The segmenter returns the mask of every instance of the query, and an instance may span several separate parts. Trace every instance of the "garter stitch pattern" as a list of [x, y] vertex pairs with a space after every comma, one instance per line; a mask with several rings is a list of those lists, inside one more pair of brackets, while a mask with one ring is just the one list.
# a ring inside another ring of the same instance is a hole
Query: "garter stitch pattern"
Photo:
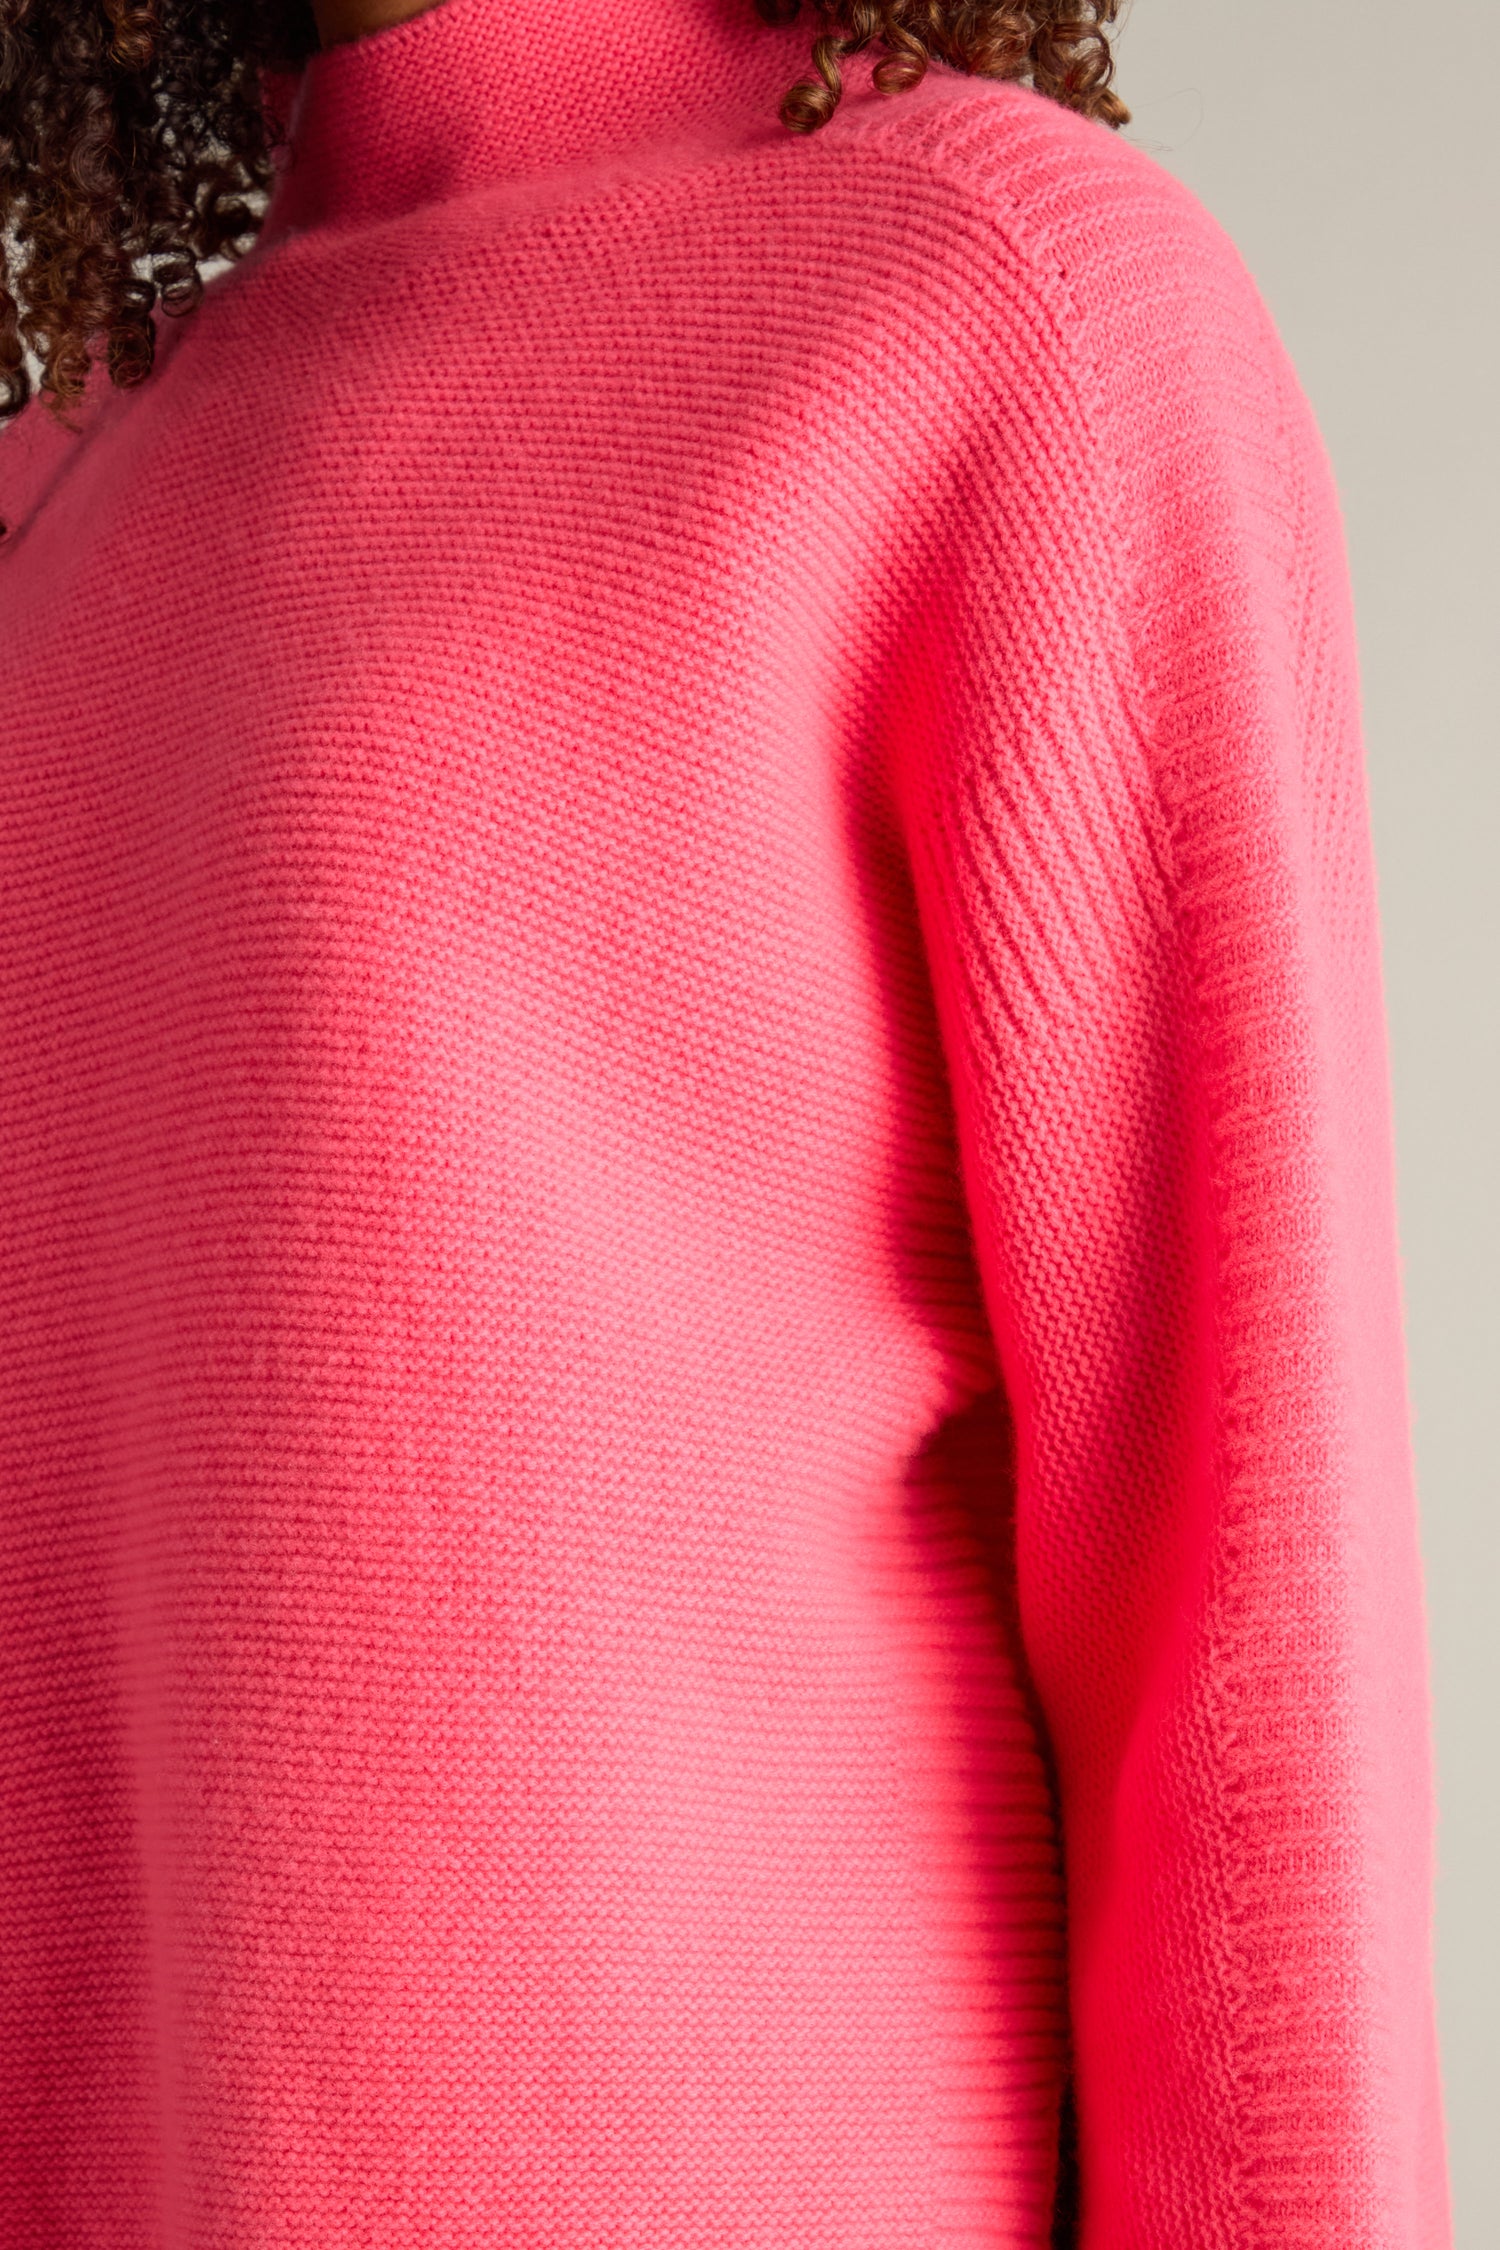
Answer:
[[1150, 158], [1029, 90], [945, 69], [887, 100], [860, 57], [826, 131], [788, 135], [774, 109], [806, 62], [808, 22], [770, 29], [736, 0], [451, 0], [309, 63], [265, 233], [127, 394], [93, 382], [77, 435], [30, 408], [0, 441], [0, 1139], [1, 1754], [0, 2250], [1245, 2250], [1442, 2250], [1449, 2240], [1428, 1960], [1431, 1825], [1425, 1631], [1407, 1440], [1375, 909], [1342, 535], [1320, 440], [1255, 291], [1221, 232]]

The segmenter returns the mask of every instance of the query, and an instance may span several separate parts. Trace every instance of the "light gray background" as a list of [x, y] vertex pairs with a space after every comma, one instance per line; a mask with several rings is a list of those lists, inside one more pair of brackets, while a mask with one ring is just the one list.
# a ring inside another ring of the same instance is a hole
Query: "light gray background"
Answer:
[[1495, 1456], [1500, 1354], [1500, 1009], [1500, 570], [1500, 124], [1495, 111], [1496, 0], [1451, 0], [1431, 11], [1392, 0], [1132, 0], [1119, 43], [1119, 88], [1134, 114], [1127, 136], [1181, 177], [1235, 239], [1275, 316], [1322, 426], [1339, 485], [1355, 583], [1394, 1077], [1404, 1278], [1437, 1729], [1440, 1812], [1437, 1967], [1458, 2250], [1490, 2250], [1500, 2239], [1500, 1757], [1500, 1585]]

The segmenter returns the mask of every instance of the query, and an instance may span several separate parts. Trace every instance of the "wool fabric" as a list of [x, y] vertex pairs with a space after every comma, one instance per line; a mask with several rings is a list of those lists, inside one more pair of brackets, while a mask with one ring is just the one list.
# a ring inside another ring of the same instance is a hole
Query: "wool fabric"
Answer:
[[28, 407], [0, 441], [0, 881], [4, 1832], [0, 1839], [0, 2243], [8, 2250], [1390, 2250], [1448, 2241], [1428, 1955], [1431, 1825], [1425, 1627], [1408, 1446], [1375, 906], [1343, 539], [1321, 441], [1252, 283], [1222, 233], [1148, 155], [1031, 90], [943, 67], [888, 97], [861, 53], [828, 127], [798, 136], [776, 118], [816, 26], [763, 24], [746, 0], [450, 0], [288, 73], [292, 125], [263, 232], [126, 392], [94, 376], [75, 431]]

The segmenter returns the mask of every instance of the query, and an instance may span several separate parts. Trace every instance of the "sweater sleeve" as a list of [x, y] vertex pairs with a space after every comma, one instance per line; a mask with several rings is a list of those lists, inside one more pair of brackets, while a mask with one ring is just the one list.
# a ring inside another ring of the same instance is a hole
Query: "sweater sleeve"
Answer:
[[1082, 2250], [1437, 2250], [1449, 2240], [1429, 1963], [1431, 1809], [1425, 1627], [1406, 1419], [1382, 1001], [1347, 576], [1332, 480], [1306, 405], [1239, 257], [1191, 197], [1125, 149], [1118, 183], [1024, 241], [999, 227], [987, 409], [954, 483], [918, 686], [903, 814], [946, 1047], [983, 1288], [1017, 1425], [1016, 1572], [1021, 1634], [1055, 1759], [1067, 1890], [1070, 2008]]

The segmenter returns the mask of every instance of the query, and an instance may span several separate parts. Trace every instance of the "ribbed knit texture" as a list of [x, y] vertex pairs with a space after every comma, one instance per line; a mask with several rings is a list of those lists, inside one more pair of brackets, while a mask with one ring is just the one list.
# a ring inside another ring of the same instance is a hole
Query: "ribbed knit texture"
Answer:
[[[1312, 2250], [1441, 2250], [1448, 2240], [1428, 1961], [1430, 1815], [1424, 1626], [1406, 1431], [1376, 931], [1345, 569], [1325, 456], [1255, 290], [1216, 226], [1147, 156], [1033, 93], [936, 67], [917, 91], [880, 98], [862, 56], [831, 126], [798, 138], [775, 120], [814, 27], [766, 28], [744, 0], [454, 0], [310, 64], [267, 231], [126, 395], [96, 381], [77, 437], [30, 409], [0, 441], [0, 1219], [1, 1735], [0, 2246], [22, 2250], [1040, 2250]], [[1078, 2183], [1058, 2156], [1074, 2085]]]

